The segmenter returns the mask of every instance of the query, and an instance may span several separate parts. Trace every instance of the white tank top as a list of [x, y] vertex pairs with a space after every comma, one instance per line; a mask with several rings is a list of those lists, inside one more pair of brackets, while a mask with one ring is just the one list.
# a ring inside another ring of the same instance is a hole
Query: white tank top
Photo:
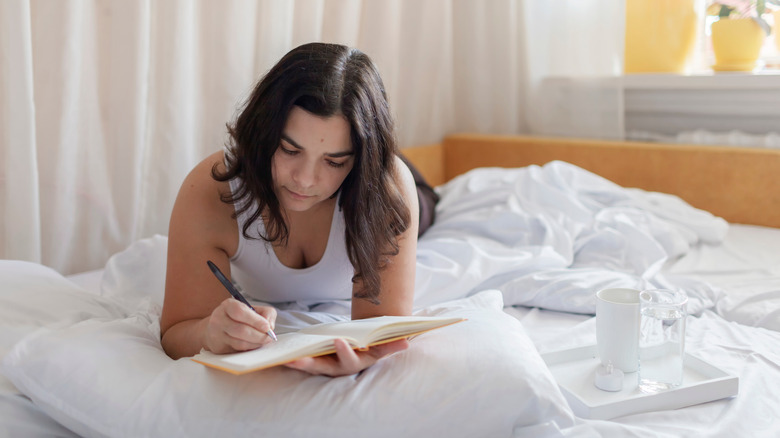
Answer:
[[[345, 241], [345, 224], [343, 213], [336, 203], [326, 249], [319, 263], [301, 269], [289, 268], [281, 263], [269, 243], [259, 237], [259, 231], [264, 231], [264, 222], [260, 218], [248, 228], [248, 234], [257, 239], [247, 239], [243, 234], [243, 227], [252, 211], [248, 210], [237, 217], [239, 240], [238, 249], [230, 260], [232, 280], [237, 283], [246, 295], [260, 301], [269, 303], [302, 302], [309, 304], [335, 300], [349, 300], [352, 296], [352, 278], [355, 270], [348, 258]], [[230, 186], [233, 193], [237, 191], [237, 180], [230, 180]]]

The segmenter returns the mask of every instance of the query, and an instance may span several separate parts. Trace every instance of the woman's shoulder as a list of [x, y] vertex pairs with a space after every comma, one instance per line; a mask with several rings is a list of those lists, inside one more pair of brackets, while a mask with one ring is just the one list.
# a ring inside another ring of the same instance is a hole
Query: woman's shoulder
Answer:
[[193, 191], [208, 197], [209, 199], [216, 195], [217, 197], [223, 192], [230, 189], [228, 182], [218, 181], [214, 178], [214, 172], [221, 173], [225, 173], [224, 151], [218, 151], [208, 156], [196, 165], [185, 178], [181, 191]]
[[[218, 181], [213, 177], [212, 171], [225, 172], [224, 153], [220, 151], [208, 156], [195, 166], [185, 178], [180, 189], [174, 205], [174, 209], [171, 220], [171, 227], [176, 227], [187, 230], [187, 234], [195, 234], [207, 232], [218, 241], [229, 238], [234, 234], [236, 227], [233, 215], [234, 209], [231, 204], [223, 202], [223, 197], [230, 193], [230, 187], [228, 182]], [[226, 246], [226, 243], [222, 243], [218, 246]]]
[[395, 158], [394, 174], [393, 176], [396, 183], [397, 184], [404, 187], [409, 188], [409, 187], [414, 188], [415, 184], [414, 177], [410, 169], [409, 168], [400, 156], [396, 155]]
[[211, 176], [212, 169], [216, 166], [216, 170], [220, 172], [224, 172], [226, 168], [225, 163], [225, 153], [222, 149], [207, 156], [193, 168], [191, 173], [195, 173], [202, 176], [204, 173], [213, 180]]
[[393, 178], [396, 185], [407, 200], [409, 204], [412, 199], [416, 205], [416, 189], [414, 177], [411, 171], [404, 161], [396, 154]]

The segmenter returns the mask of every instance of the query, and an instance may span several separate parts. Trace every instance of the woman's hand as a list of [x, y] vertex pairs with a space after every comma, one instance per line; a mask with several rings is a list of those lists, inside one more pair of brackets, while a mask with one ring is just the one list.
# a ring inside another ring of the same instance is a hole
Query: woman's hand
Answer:
[[354, 351], [344, 339], [337, 339], [333, 342], [337, 353], [323, 356], [303, 358], [287, 364], [285, 366], [317, 375], [325, 375], [333, 377], [355, 374], [369, 367], [384, 357], [408, 348], [408, 341], [404, 339], [374, 346], [364, 351]]
[[274, 328], [277, 312], [273, 307], [261, 306], [256, 306], [254, 311], [244, 304], [232, 298], [228, 298], [220, 303], [207, 319], [203, 344], [206, 349], [214, 353], [219, 354], [255, 349], [273, 341], [266, 333]]

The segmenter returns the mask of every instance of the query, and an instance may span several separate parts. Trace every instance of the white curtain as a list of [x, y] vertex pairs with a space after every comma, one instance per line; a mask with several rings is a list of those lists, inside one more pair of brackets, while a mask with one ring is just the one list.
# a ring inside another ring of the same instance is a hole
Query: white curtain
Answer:
[[622, 139], [624, 135], [623, 87], [622, 83], [625, 11], [625, 0], [558, 0], [554, 1], [526, 1], [526, 36], [528, 43], [528, 74], [527, 119], [530, 133], [539, 135], [610, 139]]
[[[194, 164], [225, 143], [225, 123], [231, 120], [255, 81], [291, 48], [309, 41], [337, 42], [360, 48], [372, 57], [381, 71], [397, 121], [401, 147], [436, 142], [453, 131], [528, 133], [529, 46], [540, 42], [525, 35], [530, 20], [526, 8], [552, 2], [509, 0], [290, 0], [224, 1], [165, 0], [1, 0], [0, 7], [0, 258], [28, 260], [48, 265], [64, 274], [102, 268], [108, 257], [140, 238], [167, 232], [169, 214], [181, 181]], [[541, 35], [545, 30], [532, 26]]]

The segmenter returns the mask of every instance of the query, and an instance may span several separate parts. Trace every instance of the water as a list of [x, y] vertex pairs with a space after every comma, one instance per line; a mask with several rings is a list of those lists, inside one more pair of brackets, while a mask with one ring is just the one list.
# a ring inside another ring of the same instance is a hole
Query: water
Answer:
[[641, 391], [647, 393], [654, 393], [674, 388], [682, 384], [683, 377], [684, 355], [685, 322], [686, 312], [678, 307], [656, 304], [641, 309], [638, 384]]

